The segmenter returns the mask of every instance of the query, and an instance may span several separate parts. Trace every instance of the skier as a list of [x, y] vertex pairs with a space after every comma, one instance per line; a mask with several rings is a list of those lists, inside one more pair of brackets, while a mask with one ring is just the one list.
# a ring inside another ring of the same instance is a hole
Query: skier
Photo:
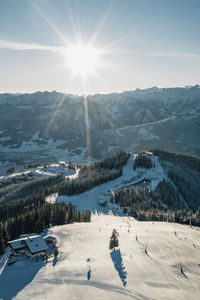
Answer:
[[183, 272], [183, 270], [181, 262], [180, 264], [180, 270], [182, 274]]

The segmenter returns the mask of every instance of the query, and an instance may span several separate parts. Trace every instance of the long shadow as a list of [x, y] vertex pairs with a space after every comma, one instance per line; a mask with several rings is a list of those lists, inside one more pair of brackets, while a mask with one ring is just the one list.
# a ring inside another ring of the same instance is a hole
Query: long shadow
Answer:
[[115, 250], [117, 251], [112, 251], [110, 254], [111, 257], [115, 268], [116, 269], [123, 284], [123, 286], [126, 286], [127, 282], [126, 280], [127, 276], [127, 272], [125, 270], [125, 266], [124, 268], [123, 263], [121, 255], [120, 250]]
[[188, 280], [188, 278], [184, 272], [182, 272], [183, 276]]
[[7, 266], [5, 268], [0, 276], [0, 299], [7, 300], [9, 300], [16, 296], [19, 292], [25, 288], [34, 278], [38, 272], [45, 264], [44, 262], [40, 261], [36, 262], [30, 261], [26, 260], [18, 261], [13, 265]]
[[152, 260], [151, 256], [147, 253], [149, 252], [144, 253]]
[[58, 259], [55, 255], [53, 261], [53, 263], [52, 264], [54, 268], [56, 264], [58, 260]]
[[89, 267], [87, 274], [87, 280], [89, 281], [91, 278], [91, 268]]

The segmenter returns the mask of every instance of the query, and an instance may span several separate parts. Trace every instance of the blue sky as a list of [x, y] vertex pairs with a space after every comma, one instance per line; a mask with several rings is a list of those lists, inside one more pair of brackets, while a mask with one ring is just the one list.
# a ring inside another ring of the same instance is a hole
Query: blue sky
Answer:
[[153, 86], [164, 87], [181, 86], [199, 84], [200, 72], [200, 40], [199, 36], [200, 22], [200, 0], [194, 0], [70, 0], [0, 0], [0, 92], [30, 92], [48, 90], [55, 90], [68, 93], [83, 94], [83, 85], [82, 78], [77, 75], [72, 78], [72, 72], [66, 65], [65, 56], [58, 50], [67, 48], [69, 44], [75, 44], [81, 39], [86, 46], [92, 39], [94, 47], [101, 50], [100, 63], [94, 74], [88, 74], [85, 83], [87, 93], [107, 93], [115, 91], [131, 90], [137, 88], [145, 88]]

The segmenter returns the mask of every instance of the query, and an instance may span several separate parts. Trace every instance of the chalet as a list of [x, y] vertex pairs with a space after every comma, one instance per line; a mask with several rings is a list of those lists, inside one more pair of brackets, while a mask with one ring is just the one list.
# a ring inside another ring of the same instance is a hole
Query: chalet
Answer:
[[25, 241], [26, 244], [28, 248], [32, 255], [36, 254], [45, 253], [47, 250], [47, 246], [45, 242], [41, 236], [39, 235], [35, 235], [37, 236], [32, 236], [27, 238]]
[[26, 249], [27, 246], [25, 242], [24, 238], [19, 238], [21, 239], [12, 240], [14, 241], [9, 241], [8, 244], [12, 250], [16, 252]]
[[8, 244], [12, 250], [16, 253], [20, 252], [22, 250], [28, 250], [32, 255], [37, 254], [41, 254], [46, 252], [48, 247], [47, 246], [47, 245], [43, 238], [39, 235], [26, 235], [22, 236], [18, 239], [17, 240], [9, 241]]

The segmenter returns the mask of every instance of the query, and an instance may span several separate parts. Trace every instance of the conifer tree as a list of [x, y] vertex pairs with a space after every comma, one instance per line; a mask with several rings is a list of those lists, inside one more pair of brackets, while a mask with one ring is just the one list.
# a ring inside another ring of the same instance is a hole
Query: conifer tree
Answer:
[[4, 246], [3, 234], [2, 225], [0, 222], [0, 254], [1, 256], [4, 252], [4, 250], [5, 244]]
[[9, 239], [7, 228], [7, 226], [8, 225], [4, 224], [2, 226], [2, 235], [4, 242], [4, 243], [6, 246]]
[[113, 229], [113, 230], [112, 234], [110, 238], [109, 249], [113, 250], [112, 249], [116, 250], [115, 249], [115, 247], [118, 247], [119, 243], [119, 234], [116, 229]]

